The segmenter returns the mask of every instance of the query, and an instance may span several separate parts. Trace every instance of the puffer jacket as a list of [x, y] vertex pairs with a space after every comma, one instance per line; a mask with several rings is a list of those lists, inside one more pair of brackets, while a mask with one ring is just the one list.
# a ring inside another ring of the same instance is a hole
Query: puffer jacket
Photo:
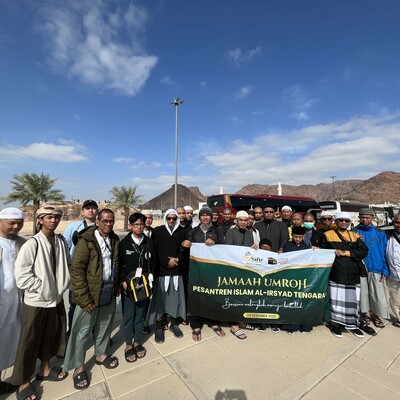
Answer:
[[[73, 302], [83, 308], [92, 303], [98, 306], [103, 282], [103, 264], [101, 250], [94, 233], [97, 227], [93, 227], [85, 231], [76, 246], [72, 262], [71, 274], [72, 290], [72, 296]], [[112, 231], [109, 236], [111, 241], [115, 271], [114, 272], [114, 296], [118, 290], [120, 273], [119, 266], [119, 237]]]

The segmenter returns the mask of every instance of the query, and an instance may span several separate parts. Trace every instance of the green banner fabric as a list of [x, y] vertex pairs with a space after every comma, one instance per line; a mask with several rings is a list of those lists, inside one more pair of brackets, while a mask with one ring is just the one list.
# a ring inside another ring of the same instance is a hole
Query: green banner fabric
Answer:
[[208, 246], [194, 243], [191, 248], [189, 283], [189, 296], [188, 309], [191, 315], [222, 321], [239, 321], [282, 324], [318, 324], [329, 320], [329, 303], [328, 280], [335, 254], [333, 250], [304, 250], [281, 254], [239, 246], [223, 245]]

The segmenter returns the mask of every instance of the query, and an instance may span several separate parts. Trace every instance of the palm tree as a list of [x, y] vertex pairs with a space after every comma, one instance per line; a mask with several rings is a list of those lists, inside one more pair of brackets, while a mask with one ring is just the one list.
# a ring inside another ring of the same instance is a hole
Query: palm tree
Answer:
[[113, 196], [111, 200], [110, 207], [115, 210], [122, 209], [122, 213], [124, 217], [124, 226], [123, 228], [126, 232], [128, 229], [128, 220], [131, 207], [135, 207], [142, 201], [142, 197], [140, 195], [136, 195], [137, 186], [114, 186], [110, 191], [111, 195]]
[[40, 202], [57, 201], [63, 201], [65, 196], [62, 194], [61, 190], [52, 189], [57, 179], [43, 173], [39, 175], [35, 173], [25, 173], [13, 176], [13, 180], [10, 181], [12, 185], [12, 192], [2, 198], [3, 202], [6, 204], [11, 202], [18, 201], [25, 207], [31, 201], [33, 204], [33, 233], [35, 233], [35, 228], [36, 224], [35, 217], [36, 212], [40, 207]]

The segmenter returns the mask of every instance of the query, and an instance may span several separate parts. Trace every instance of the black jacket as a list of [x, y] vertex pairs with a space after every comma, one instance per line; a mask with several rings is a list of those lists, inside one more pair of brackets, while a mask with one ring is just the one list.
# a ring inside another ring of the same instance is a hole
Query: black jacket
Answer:
[[138, 245], [134, 242], [130, 232], [120, 241], [119, 248], [120, 282], [124, 282], [130, 277], [134, 276], [138, 267], [142, 267], [142, 274], [146, 275], [150, 273], [154, 274], [155, 265], [154, 248], [152, 240], [145, 235], [142, 242]]

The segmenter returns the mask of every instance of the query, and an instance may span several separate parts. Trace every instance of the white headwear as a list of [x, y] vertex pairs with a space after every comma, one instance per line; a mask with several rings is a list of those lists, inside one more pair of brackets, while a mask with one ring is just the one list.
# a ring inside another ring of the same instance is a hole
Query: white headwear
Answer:
[[152, 214], [151, 210], [142, 210], [142, 212], [140, 212], [144, 215], [152, 215]]
[[333, 217], [333, 213], [329, 211], [324, 210], [323, 212], [322, 210], [320, 217], [323, 217], [328, 216]]
[[[167, 229], [168, 233], [172, 236], [172, 235], [178, 228], [180, 224], [180, 222], [178, 214], [175, 209], [169, 209], [165, 212], [164, 217], [164, 225]], [[167, 220], [168, 215], [170, 215], [171, 214], [176, 216], [175, 224], [171, 233], [170, 229], [169, 231]]]
[[183, 207], [185, 211], [193, 211], [193, 208], [191, 206], [187, 205]]
[[351, 221], [352, 214], [348, 212], [339, 212], [337, 213], [336, 213], [334, 217], [336, 218], [334, 219], [350, 219]]
[[9, 219], [14, 219], [23, 220], [24, 218], [24, 214], [20, 209], [13, 207], [8, 207], [10, 208], [6, 208], [0, 211], [0, 220]]
[[249, 216], [247, 212], [243, 210], [239, 211], [238, 211], [236, 215], [237, 220], [239, 218], [249, 218]]
[[281, 210], [282, 211], [287, 210], [292, 211], [292, 208], [289, 206], [286, 205], [282, 207]]

